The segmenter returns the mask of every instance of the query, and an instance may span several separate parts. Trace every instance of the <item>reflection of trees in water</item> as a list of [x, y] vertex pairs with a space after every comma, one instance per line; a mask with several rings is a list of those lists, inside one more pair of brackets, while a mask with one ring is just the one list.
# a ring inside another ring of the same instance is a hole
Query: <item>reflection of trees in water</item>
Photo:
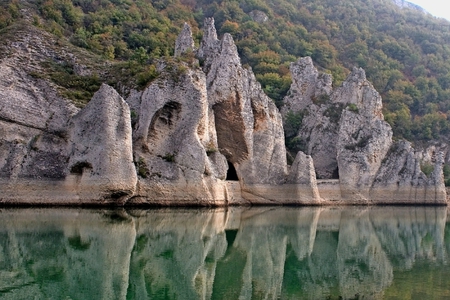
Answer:
[[[124, 212], [77, 210], [5, 210], [0, 213], [0, 297], [7, 299], [35, 297], [47, 298], [146, 299], [268, 299], [281, 298], [285, 299], [337, 297], [350, 298], [360, 297], [379, 298], [392, 284], [397, 289], [403, 289], [395, 281], [395, 274], [415, 268], [418, 261], [438, 262], [440, 266], [445, 266], [450, 248], [450, 231], [446, 225], [446, 208], [436, 207], [376, 208], [241, 208], [210, 210], [153, 210]], [[421, 271], [436, 272], [433, 268], [422, 267]]]

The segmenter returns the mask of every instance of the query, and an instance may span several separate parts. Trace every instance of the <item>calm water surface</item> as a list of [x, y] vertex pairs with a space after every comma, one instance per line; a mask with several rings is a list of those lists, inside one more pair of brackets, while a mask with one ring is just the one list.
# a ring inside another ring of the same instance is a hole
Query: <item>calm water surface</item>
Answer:
[[157, 210], [18, 209], [4, 209], [0, 211], [0, 299], [6, 299], [435, 299], [450, 299], [450, 228], [445, 207], [271, 208], [259, 207], [206, 210], [171, 209]]

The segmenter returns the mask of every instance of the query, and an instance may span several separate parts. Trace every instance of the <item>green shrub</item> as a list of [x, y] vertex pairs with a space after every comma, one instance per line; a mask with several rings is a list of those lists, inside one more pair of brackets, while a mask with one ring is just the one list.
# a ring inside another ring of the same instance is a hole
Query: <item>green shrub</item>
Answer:
[[176, 153], [167, 153], [163, 156], [159, 156], [161, 155], [157, 156], [168, 162], [175, 162], [175, 159]]
[[149, 170], [146, 164], [144, 159], [141, 156], [137, 162], [135, 162], [135, 164], [137, 172], [137, 174], [143, 178], [147, 178], [149, 174]]
[[347, 105], [348, 110], [355, 113], [359, 113], [359, 110], [356, 104], [352, 103], [351, 103]]
[[434, 170], [434, 166], [430, 163], [421, 163], [420, 167], [422, 172], [428, 177], [433, 171]]
[[206, 154], [209, 156], [214, 153], [218, 151], [218, 149], [217, 149], [212, 141], [210, 141], [206, 146]]
[[324, 116], [328, 117], [331, 123], [337, 124], [339, 121], [340, 120], [343, 108], [343, 106], [341, 103], [337, 103], [337, 104], [332, 105], [327, 108], [324, 113]]

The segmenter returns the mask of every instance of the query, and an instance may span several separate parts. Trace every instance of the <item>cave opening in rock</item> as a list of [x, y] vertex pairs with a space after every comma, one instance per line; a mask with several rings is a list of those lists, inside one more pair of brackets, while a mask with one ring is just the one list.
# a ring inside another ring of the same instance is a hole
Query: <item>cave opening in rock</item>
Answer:
[[336, 169], [333, 171], [332, 175], [332, 179], [339, 179], [339, 169], [337, 166]]
[[233, 181], [238, 181], [239, 179], [237, 175], [236, 169], [235, 168], [231, 162], [227, 161], [228, 163], [228, 168], [227, 173], [226, 180]]

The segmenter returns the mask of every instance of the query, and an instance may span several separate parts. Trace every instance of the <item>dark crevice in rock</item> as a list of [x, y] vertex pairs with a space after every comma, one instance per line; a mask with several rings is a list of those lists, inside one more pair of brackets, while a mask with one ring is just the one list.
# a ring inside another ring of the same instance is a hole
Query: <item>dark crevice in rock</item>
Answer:
[[113, 199], [119, 199], [125, 196], [129, 195], [130, 194], [124, 191], [118, 191], [113, 193], [109, 196]]
[[339, 179], [339, 169], [340, 168], [336, 167], [332, 174], [331, 179]]
[[0, 121], [2, 121], [19, 125], [24, 126], [26, 127], [35, 129], [44, 131], [47, 129], [44, 127], [38, 127], [15, 120], [9, 119], [10, 118], [1, 117], [0, 115]]
[[73, 174], [78, 175], [82, 175], [84, 171], [85, 167], [86, 168], [92, 169], [92, 164], [88, 162], [82, 161], [84, 162], [78, 162], [73, 165], [70, 169], [70, 173]]
[[227, 173], [226, 180], [231, 181], [238, 181], [239, 179], [236, 170], [234, 166], [231, 162], [228, 161], [228, 168]]

